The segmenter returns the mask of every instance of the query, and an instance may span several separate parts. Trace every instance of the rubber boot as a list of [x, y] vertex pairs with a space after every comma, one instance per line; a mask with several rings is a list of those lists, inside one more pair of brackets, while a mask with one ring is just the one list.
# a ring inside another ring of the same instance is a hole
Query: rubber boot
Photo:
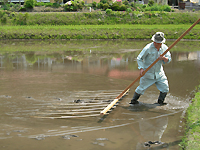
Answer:
[[138, 100], [140, 96], [141, 95], [135, 92], [131, 101], [129, 104], [138, 104], [140, 103], [136, 100]]
[[164, 103], [165, 98], [167, 94], [168, 93], [164, 93], [160, 92], [160, 94], [158, 98], [158, 104], [162, 105], [166, 105], [168, 103]]

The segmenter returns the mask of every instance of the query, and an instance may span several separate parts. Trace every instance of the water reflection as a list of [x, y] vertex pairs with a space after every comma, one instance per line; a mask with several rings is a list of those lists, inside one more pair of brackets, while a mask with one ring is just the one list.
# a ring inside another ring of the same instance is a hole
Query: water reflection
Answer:
[[[1, 68], [5, 67], [3, 68], [10, 69], [8, 68], [25, 69], [32, 68], [34, 65], [34, 69], [38, 69], [41, 68], [45, 69], [46, 68], [51, 70], [52, 67], [56, 66], [60, 68], [61, 66], [64, 67], [74, 66], [78, 70], [85, 70], [82, 68], [86, 68], [95, 67], [91, 69], [91, 70], [97, 67], [98, 68], [104, 68], [104, 66], [108, 66], [110, 70], [111, 69], [116, 68], [121, 69], [125, 67], [127, 67], [123, 70], [135, 70], [138, 68], [135, 64], [136, 58], [139, 51], [134, 52], [118, 53], [119, 54], [112, 53], [108, 55], [104, 54], [105, 53], [95, 54], [88, 54], [79, 52], [78, 54], [70, 55], [67, 54], [71, 52], [66, 51], [62, 53], [56, 53], [45, 55], [44, 54], [40, 55], [35, 52], [19, 53], [15, 54], [11, 54], [7, 53], [0, 56], [0, 64]], [[200, 58], [200, 51], [196, 51], [198, 52], [172, 52], [174, 62], [181, 61], [195, 61], [199, 62]]]
[[[136, 58], [139, 52], [139, 51], [130, 52], [126, 51], [125, 53], [111, 53], [108, 55], [104, 53], [87, 53], [79, 52], [72, 55], [70, 51], [65, 51], [61, 53], [54, 53], [46, 55], [43, 54], [41, 55], [36, 52], [25, 53], [9, 54], [8, 53], [0, 55], [0, 63], [1, 69], [10, 70], [44, 70], [52, 72], [78, 73], [84, 73], [96, 75], [101, 75], [106, 76], [112, 78], [132, 80], [138, 76], [139, 72], [137, 68]], [[197, 76], [199, 76], [200, 58], [200, 52], [198, 51], [196, 52], [172, 52], [172, 57], [173, 61], [168, 65], [164, 66], [168, 77], [171, 78], [172, 75], [181, 76], [187, 79], [192, 77], [184, 77], [192, 74], [197, 73]], [[177, 80], [171, 79], [174, 81], [168, 82], [172, 83]]]
[[144, 148], [144, 144], [146, 147], [151, 147], [156, 146], [153, 144], [164, 144], [161, 140], [162, 136], [166, 129], [168, 124], [168, 118], [166, 115], [165, 117], [159, 118], [157, 118], [153, 120], [142, 120], [139, 122], [139, 126], [141, 137], [139, 138], [143, 139], [137, 144], [136, 149], [137, 150], [142, 150], [140, 149]]
[[[153, 104], [157, 101], [158, 90], [153, 85], [140, 100], [143, 105], [133, 107], [128, 104], [133, 94], [134, 90], [131, 91], [110, 114], [103, 119], [99, 116], [93, 117], [70, 119], [47, 119], [35, 118], [31, 116], [55, 115], [56, 116], [70, 114], [75, 111], [84, 112], [84, 108], [76, 108], [87, 104], [75, 104], [74, 101], [79, 99], [85, 102], [98, 102], [95, 107], [89, 105], [86, 112], [89, 110], [94, 113], [99, 114], [103, 107], [105, 101], [113, 100], [118, 94], [138, 76], [139, 72], [137, 68], [136, 58], [140, 51], [139, 47], [143, 47], [143, 44], [139, 46], [134, 47], [125, 43], [116, 42], [106, 43], [104, 48], [109, 47], [116, 50], [106, 51], [94, 51], [95, 48], [102, 48], [97, 43], [96, 47], [94, 41], [89, 46], [84, 43], [82, 48], [79, 44], [79, 49], [89, 47], [90, 51], [79, 51], [67, 50], [48, 52], [41, 51], [23, 52], [1, 53], [0, 58], [0, 81], [1, 85], [0, 96], [1, 103], [0, 104], [0, 140], [4, 139], [4, 143], [0, 143], [0, 146], [6, 150], [19, 149], [23, 150], [28, 149], [38, 149], [33, 145], [37, 145], [42, 149], [57, 149], [61, 150], [68, 149], [103, 149], [122, 149], [147, 149], [144, 144], [149, 141], [153, 142], [158, 141], [165, 143], [172, 143], [172, 149], [177, 149], [178, 145], [176, 141], [180, 140], [181, 133], [180, 124], [180, 117], [189, 103], [188, 99], [190, 94], [199, 83], [200, 74], [199, 70], [200, 66], [200, 55], [199, 51], [186, 52], [172, 51], [172, 62], [164, 67], [170, 86], [170, 91], [166, 99], [167, 105], [163, 107], [159, 107]], [[157, 144], [150, 144], [151, 148], [158, 149], [171, 149], [169, 145]], [[27, 48], [32, 48], [30, 43], [21, 45]], [[41, 49], [45, 49], [50, 43], [41, 46], [37, 46]], [[132, 86], [132, 89], [137, 88], [137, 84]], [[58, 49], [62, 49], [61, 45], [57, 45]], [[71, 43], [71, 47], [76, 46]], [[52, 50], [56, 45], [52, 45]], [[73, 135], [77, 136], [72, 138]]]

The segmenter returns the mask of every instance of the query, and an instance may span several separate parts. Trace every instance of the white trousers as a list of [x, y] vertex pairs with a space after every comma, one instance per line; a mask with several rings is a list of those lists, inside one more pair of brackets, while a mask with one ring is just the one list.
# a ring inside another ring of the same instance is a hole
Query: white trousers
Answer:
[[140, 85], [136, 88], [135, 92], [141, 95], [143, 95], [146, 89], [148, 89], [151, 85], [155, 84], [157, 88], [160, 92], [165, 93], [169, 92], [169, 87], [167, 77], [164, 75], [157, 79], [149, 79], [144, 76], [140, 78]]

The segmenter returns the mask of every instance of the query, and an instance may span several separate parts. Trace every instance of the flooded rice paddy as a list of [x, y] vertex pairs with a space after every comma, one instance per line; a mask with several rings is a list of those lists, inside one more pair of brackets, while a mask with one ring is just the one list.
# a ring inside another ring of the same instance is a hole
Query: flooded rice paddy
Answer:
[[[139, 74], [137, 66], [136, 58], [140, 51], [149, 41], [63, 41], [59, 42], [51, 41], [3, 41], [1, 44], [0, 69], [0, 150], [34, 150], [38, 149], [47, 150], [103, 150], [144, 150], [148, 149], [163, 150], [175, 150], [180, 149], [178, 145], [183, 134], [184, 124], [183, 116], [193, 94], [195, 87], [199, 85], [200, 73], [200, 50], [193, 46], [196, 42], [190, 42], [183, 41], [176, 46], [180, 49], [187, 49], [187, 51], [176, 50], [172, 51], [172, 63], [163, 66], [169, 81], [170, 91], [166, 98], [167, 105], [161, 106], [154, 104], [157, 100], [159, 92], [155, 86], [150, 87], [140, 99], [140, 105], [130, 106], [129, 103], [138, 84], [138, 82], [132, 86], [129, 92], [114, 107], [107, 115], [101, 117], [100, 112], [126, 88], [130, 84], [137, 78]], [[174, 41], [169, 41], [168, 46]]]

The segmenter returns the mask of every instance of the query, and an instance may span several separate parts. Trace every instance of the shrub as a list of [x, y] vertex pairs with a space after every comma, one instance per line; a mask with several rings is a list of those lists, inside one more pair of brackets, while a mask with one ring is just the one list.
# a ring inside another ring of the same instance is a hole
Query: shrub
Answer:
[[145, 9], [147, 6], [146, 4], [142, 5], [141, 4], [141, 8]]
[[126, 10], [126, 6], [123, 4], [122, 4], [119, 9], [121, 11], [125, 11]]
[[37, 6], [45, 6], [45, 3], [43, 2], [38, 2], [34, 5]]
[[118, 11], [120, 8], [120, 6], [118, 2], [115, 2], [111, 5], [111, 9], [115, 11]]
[[72, 2], [73, 10], [71, 11], [77, 11], [78, 9], [77, 3], [73, 1]]
[[127, 11], [129, 13], [133, 12], [132, 11], [132, 9], [131, 8], [127, 8], [126, 12]]
[[97, 2], [92, 2], [92, 8], [96, 9], [97, 5]]
[[80, 1], [76, 0], [77, 1], [68, 1], [64, 6], [65, 11], [74, 11], [81, 10], [84, 6], [85, 5], [84, 1]]
[[15, 12], [11, 12], [13, 13], [10, 13], [10, 18], [15, 18], [16, 17], [16, 13]]
[[105, 3], [104, 5], [103, 3], [103, 10], [105, 10], [109, 8], [109, 4]]
[[171, 7], [167, 5], [163, 5], [162, 7], [161, 5], [161, 9], [162, 11], [171, 12]]
[[35, 0], [25, 0], [24, 5], [25, 8], [34, 8], [36, 3], [38, 2]]
[[23, 12], [26, 11], [26, 8], [24, 7], [22, 7], [18, 10]]
[[154, 4], [154, 0], [149, 0], [148, 4], [149, 6], [153, 6]]
[[15, 4], [11, 2], [9, 5], [8, 3], [9, 7], [13, 7]]
[[97, 5], [98, 10], [99, 9], [103, 9], [103, 3], [101, 2], [100, 1]]
[[17, 25], [26, 25], [27, 23], [27, 21], [29, 14], [27, 13], [24, 14], [20, 13], [15, 17], [17, 18], [13, 21], [15, 21]]
[[81, 1], [77, 2], [78, 9], [81, 10], [82, 10], [85, 4], [85, 2], [83, 1], [79, 2]]
[[154, 4], [151, 8], [150, 10], [153, 11], [159, 11], [160, 9], [159, 5], [158, 4]]
[[2, 24], [6, 24], [8, 19], [7, 15], [6, 14], [2, 16], [4, 17], [1, 18], [1, 22]]
[[124, 3], [123, 4], [128, 6], [129, 4], [130, 3], [126, 0], [122, 2]]
[[111, 14], [112, 13], [112, 9], [106, 9], [106, 14]]
[[64, 5], [65, 12], [66, 11], [77, 11], [78, 9], [78, 7], [77, 2], [73, 1], [68, 1], [68, 3]]
[[65, 4], [64, 6], [64, 10], [67, 11], [73, 11], [73, 7], [74, 6]]
[[19, 11], [21, 7], [21, 5], [19, 4], [13, 4], [11, 8], [11, 11]]
[[1, 18], [5, 15], [5, 11], [1, 10], [0, 11], [0, 18]]
[[61, 5], [57, 3], [53, 3], [52, 7], [57, 8], [61, 7], [59, 6]]
[[5, 4], [1, 6], [1, 9], [4, 10], [10, 10], [10, 8], [9, 4]]
[[151, 11], [151, 8], [148, 4], [145, 9], [145, 11]]
[[49, 3], [45, 3], [45, 7], [52, 7], [53, 5], [53, 3], [47, 2]]
[[133, 2], [131, 2], [130, 5], [131, 7], [135, 7], [135, 3]]
[[81, 5], [85, 5], [85, 2], [83, 1], [81, 1]]
[[99, 1], [103, 3], [103, 4], [108, 3], [108, 0], [101, 0]]

